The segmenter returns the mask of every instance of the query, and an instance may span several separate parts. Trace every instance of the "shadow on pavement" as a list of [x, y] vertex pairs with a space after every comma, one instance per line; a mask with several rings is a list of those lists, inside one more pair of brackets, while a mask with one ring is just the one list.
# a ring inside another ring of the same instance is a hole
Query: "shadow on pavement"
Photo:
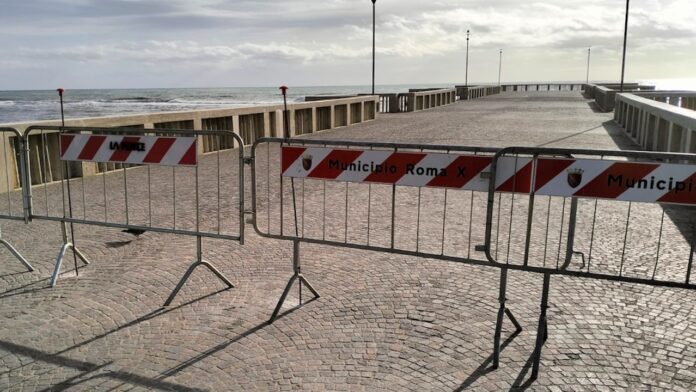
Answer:
[[[253, 327], [230, 340], [213, 347], [186, 361], [166, 371], [161, 374], [161, 379], [172, 376], [188, 368], [210, 356], [215, 354], [225, 349], [231, 345], [265, 328], [271, 325], [270, 323], [266, 321]], [[297, 310], [304, 305], [308, 304], [318, 299], [317, 298], [313, 298], [301, 304], [299, 304], [283, 312], [277, 317], [276, 322], [281, 318]]]
[[77, 381], [82, 377], [88, 374], [103, 369], [114, 362], [109, 362], [102, 364], [97, 364], [89, 362], [77, 360], [58, 354], [51, 354], [32, 348], [0, 340], [0, 349], [19, 355], [31, 358], [36, 361], [40, 361], [46, 363], [74, 369], [83, 372], [79, 375], [64, 381], [48, 389], [52, 391], [65, 390], [95, 378], [109, 378], [122, 381], [126, 384], [137, 385], [147, 388], [165, 390], [173, 390], [189, 392], [197, 392], [202, 390], [164, 381], [146, 377], [131, 373], [120, 371], [112, 371]]
[[[467, 389], [482, 376], [496, 370], [490, 366], [493, 360], [493, 353], [489, 357], [484, 360], [478, 368], [474, 370], [474, 371], [459, 387], [455, 389], [455, 392], [459, 392], [463, 391]], [[500, 350], [502, 352], [522, 331], [516, 330], [501, 344]]]

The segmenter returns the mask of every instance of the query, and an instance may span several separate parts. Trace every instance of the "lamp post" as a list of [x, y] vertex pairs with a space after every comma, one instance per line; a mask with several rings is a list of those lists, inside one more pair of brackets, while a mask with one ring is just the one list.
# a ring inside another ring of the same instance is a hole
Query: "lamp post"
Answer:
[[623, 92], [624, 90], [624, 86], [625, 64], [626, 57], [627, 37], [628, 22], [629, 14], [629, 0], [626, 0], [625, 26], [624, 31], [623, 50], [622, 65], [621, 78], [620, 91]]
[[467, 30], [466, 45], [466, 57], [465, 76], [465, 86], [469, 87], [468, 86], [468, 65], [469, 45], [469, 40], [470, 30]]
[[500, 49], [499, 54], [499, 71], [498, 84], [499, 86], [501, 85], [501, 81], [502, 63], [502, 49]]
[[589, 79], [590, 65], [591, 47], [588, 47], [587, 56], [587, 71], [586, 80], [586, 84], [589, 84]]
[[372, 46], [372, 95], [376, 94], [375, 93], [375, 19], [375, 6], [376, 0], [371, 0], [372, 2], [373, 8], [373, 25]]

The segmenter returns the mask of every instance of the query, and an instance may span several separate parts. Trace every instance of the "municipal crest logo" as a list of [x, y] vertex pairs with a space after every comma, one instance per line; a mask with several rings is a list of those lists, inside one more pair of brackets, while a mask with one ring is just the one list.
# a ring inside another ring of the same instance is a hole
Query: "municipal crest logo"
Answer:
[[304, 170], [308, 171], [311, 169], [312, 165], [312, 155], [306, 154], [302, 157], [302, 165], [304, 169]]
[[573, 188], [575, 188], [581, 184], [582, 180], [583, 170], [579, 168], [574, 168], [572, 169], [568, 169], [567, 172], [567, 181], [569, 185]]

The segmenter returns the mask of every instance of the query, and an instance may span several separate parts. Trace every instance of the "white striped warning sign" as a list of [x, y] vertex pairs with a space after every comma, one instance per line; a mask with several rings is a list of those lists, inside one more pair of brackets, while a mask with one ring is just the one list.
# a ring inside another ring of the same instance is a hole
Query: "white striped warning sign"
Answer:
[[130, 136], [118, 135], [60, 134], [61, 159], [69, 161], [111, 162], [118, 163], [143, 164], [152, 164], [173, 166], [182, 165], [192, 166], [197, 164], [196, 145], [196, 137], [190, 137]]
[[[628, 201], [682, 204], [696, 205], [696, 165], [633, 162], [584, 159], [540, 158], [500, 157], [498, 161], [495, 189], [500, 192], [530, 193], [533, 188], [537, 195], [609, 199]], [[439, 187], [481, 191], [488, 191], [489, 179], [481, 174], [491, 171], [492, 156], [415, 152], [399, 152], [379, 150], [338, 149], [334, 148], [282, 146], [282, 174], [287, 177], [321, 179], [354, 182], [381, 183], [422, 187]]]
[[[319, 147], [304, 147], [282, 146], [282, 174], [287, 177], [321, 179], [351, 182], [384, 183], [407, 186], [452, 188], [481, 191], [488, 191], [489, 183], [488, 177], [481, 174], [491, 171], [492, 156], [417, 152], [399, 152], [380, 150], [338, 149]], [[530, 192], [531, 158], [504, 158], [498, 163], [496, 189], [501, 191]]]

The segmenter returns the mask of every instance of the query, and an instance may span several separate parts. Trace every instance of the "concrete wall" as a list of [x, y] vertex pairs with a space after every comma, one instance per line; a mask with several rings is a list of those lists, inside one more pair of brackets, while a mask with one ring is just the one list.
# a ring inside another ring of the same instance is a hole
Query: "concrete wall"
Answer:
[[528, 83], [526, 84], [502, 84], [500, 87], [503, 92], [513, 92], [536, 91], [580, 91], [583, 84], [573, 83]]
[[[267, 105], [242, 108], [153, 113], [135, 115], [86, 118], [66, 120], [66, 126], [97, 127], [120, 127], [158, 129], [232, 130], [240, 134], [246, 145], [252, 144], [256, 139], [266, 136], [283, 137], [283, 105]], [[378, 96], [369, 95], [337, 99], [288, 104], [289, 130], [290, 136], [313, 133], [375, 119]], [[60, 180], [61, 172], [49, 169], [60, 165], [58, 140], [57, 135], [47, 134], [45, 143], [37, 134], [30, 141], [30, 164], [33, 170], [40, 171], [32, 173], [32, 183], [40, 183]], [[0, 180], [0, 192], [20, 187], [15, 147], [16, 139], [12, 133], [4, 132], [0, 137], [0, 167], [0, 177], [10, 181]], [[206, 153], [235, 147], [232, 139], [207, 136], [199, 136], [198, 145], [198, 153]], [[88, 175], [121, 168], [120, 164], [109, 164], [83, 163], [75, 162], [76, 167], [70, 171], [77, 176]], [[31, 125], [60, 125], [59, 120], [1, 124], [0, 127], [10, 127], [22, 133]], [[34, 149], [37, 156], [48, 155], [47, 165], [41, 165], [36, 161], [32, 163]]]
[[[616, 106], [614, 112], [614, 120], [625, 129], [627, 135], [646, 150], [670, 152], [696, 153], [696, 110], [686, 108], [629, 93], [617, 93], [616, 98]], [[696, 99], [696, 92], [685, 101], [690, 104], [692, 98]], [[696, 101], [693, 106], [696, 108]]]
[[[616, 97], [616, 93], [620, 90], [621, 85], [616, 83], [605, 83], [603, 84], [583, 84], [582, 87], [584, 97], [588, 99], [594, 99], [598, 107], [605, 112], [610, 112], [614, 109]], [[638, 83], [623, 83], [624, 92], [634, 92], [654, 91], [655, 86], [647, 85], [642, 85]]]
[[468, 100], [480, 98], [491, 95], [498, 94], [502, 91], [500, 86], [468, 86], [456, 85], [455, 88], [457, 92], [457, 96], [459, 100]]
[[456, 91], [453, 87], [452, 89], [411, 89], [408, 94], [403, 94], [406, 98], [405, 107], [406, 105], [406, 111], [410, 112], [430, 109], [436, 107], [452, 104], [456, 102]]

